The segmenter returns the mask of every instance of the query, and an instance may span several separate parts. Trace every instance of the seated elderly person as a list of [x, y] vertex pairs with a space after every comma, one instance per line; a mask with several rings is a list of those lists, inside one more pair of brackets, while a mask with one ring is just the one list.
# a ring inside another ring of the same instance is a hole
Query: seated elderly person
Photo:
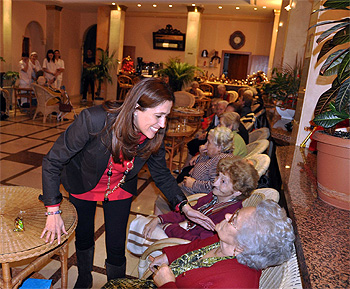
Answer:
[[241, 111], [241, 117], [243, 117], [250, 113], [252, 113], [251, 106], [253, 102], [253, 92], [250, 90], [246, 90], [243, 94], [243, 103]]
[[[151, 262], [150, 269], [154, 272], [153, 280], [138, 280], [114, 279], [101, 288], [137, 288], [130, 282], [135, 282], [139, 288], [259, 288], [259, 279], [261, 275], [261, 270], [270, 266], [280, 265], [291, 257], [293, 249], [294, 235], [291, 219], [286, 216], [286, 212], [275, 202], [271, 200], [264, 200], [255, 207], [246, 207], [239, 210], [234, 214], [226, 214], [225, 219], [214, 227], [218, 234], [203, 240], [195, 240], [188, 244], [163, 248], [163, 254], [155, 258], [149, 257]], [[123, 287], [122, 284], [129, 284], [130, 287]]]
[[[247, 144], [249, 143], [249, 134], [247, 130], [241, 121], [239, 124], [238, 132], [239, 134], [243, 139], [246, 145]], [[229, 103], [225, 110], [225, 114], [227, 112], [237, 112], [240, 116], [241, 106], [241, 105], [235, 102], [236, 103]]]
[[[213, 184], [213, 190], [206, 196], [199, 198], [193, 208], [201, 212], [211, 218], [216, 225], [223, 220], [226, 213], [233, 213], [242, 207], [242, 201], [249, 197], [252, 191], [256, 188], [259, 177], [254, 167], [246, 160], [237, 157], [235, 158], [224, 158], [219, 161], [217, 168], [217, 176]], [[152, 234], [157, 226], [162, 227], [168, 237], [172, 237], [181, 238], [189, 240], [204, 239], [213, 235], [215, 233], [210, 231], [187, 220], [185, 216], [179, 212], [171, 212], [153, 218], [144, 228], [143, 233], [145, 238], [150, 239], [155, 239]]]
[[200, 99], [201, 98], [205, 96], [203, 91], [199, 88], [199, 83], [197, 81], [193, 81], [190, 88], [186, 89], [186, 91], [194, 95], [195, 97]]
[[[216, 170], [218, 162], [223, 158], [228, 157], [233, 157], [232, 153], [234, 149], [233, 143], [234, 133], [229, 129], [225, 127], [217, 127], [209, 132], [209, 133], [207, 142], [201, 148], [200, 156], [193, 162], [193, 167], [189, 172], [189, 176], [184, 176], [183, 180], [179, 184], [179, 185], [186, 196], [196, 193], [207, 193], [211, 192], [216, 175]], [[170, 209], [164, 199], [159, 197], [156, 201], [155, 212], [158, 215], [170, 211]]]
[[240, 123], [240, 116], [238, 113], [234, 112], [225, 112], [220, 118], [220, 122], [219, 126], [227, 127], [227, 128], [231, 129], [234, 134], [234, 148], [233, 155], [243, 157], [245, 157], [248, 153], [247, 147], [245, 142], [240, 134], [239, 129]]
[[216, 97], [220, 98], [228, 102], [230, 102], [231, 94], [229, 94], [226, 90], [226, 86], [223, 84], [219, 84], [217, 87], [217, 95]]

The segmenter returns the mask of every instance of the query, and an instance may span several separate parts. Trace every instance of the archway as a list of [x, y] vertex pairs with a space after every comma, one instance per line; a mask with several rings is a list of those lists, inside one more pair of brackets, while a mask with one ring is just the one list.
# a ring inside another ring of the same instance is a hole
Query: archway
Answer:
[[27, 47], [29, 53], [34, 51], [38, 53], [38, 57], [40, 62], [43, 60], [46, 54], [45, 47], [45, 40], [43, 30], [41, 26], [38, 22], [34, 21], [32, 21], [26, 26], [23, 42], [23, 47]]

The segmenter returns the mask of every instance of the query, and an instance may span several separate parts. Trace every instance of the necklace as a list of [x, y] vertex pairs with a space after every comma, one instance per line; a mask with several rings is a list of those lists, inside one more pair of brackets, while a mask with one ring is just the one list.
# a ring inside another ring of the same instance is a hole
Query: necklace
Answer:
[[108, 175], [107, 187], [104, 196], [104, 201], [105, 203], [109, 201], [108, 196], [111, 194], [122, 185], [125, 181], [126, 176], [129, 172], [129, 171], [133, 169], [134, 165], [134, 158], [126, 164], [126, 169], [123, 174], [123, 176], [117, 185], [112, 189], [110, 188], [111, 180], [111, 176], [113, 175], [112, 171], [113, 163], [113, 158], [111, 157], [108, 167], [107, 177]]

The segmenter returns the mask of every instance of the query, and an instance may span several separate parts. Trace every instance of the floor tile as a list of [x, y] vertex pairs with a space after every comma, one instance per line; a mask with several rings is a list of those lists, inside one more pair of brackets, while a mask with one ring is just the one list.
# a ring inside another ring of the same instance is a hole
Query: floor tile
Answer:
[[7, 182], [10, 185], [14, 185], [31, 187], [39, 189], [42, 189], [42, 168], [38, 167], [26, 173], [19, 175], [19, 176], [12, 179]]
[[42, 145], [29, 150], [27, 151], [31, 152], [38, 153], [45, 155], [47, 154], [52, 147], [53, 146], [53, 142], [49, 142], [47, 143]]
[[50, 137], [46, 139], [46, 140], [54, 142], [57, 140], [60, 135], [56, 135], [51, 137]]
[[13, 140], [18, 138], [18, 136], [9, 135], [2, 133], [0, 135], [0, 143], [3, 143], [8, 141]]
[[12, 124], [7, 126], [3, 126], [0, 128], [0, 132], [2, 133], [13, 134], [21, 136], [25, 136], [30, 134], [45, 130], [45, 127], [41, 127], [33, 125], [31, 125], [20, 123], [12, 123]]
[[6, 143], [1, 145], [0, 151], [1, 150], [2, 152], [11, 153], [16, 153], [33, 147], [36, 146], [43, 144], [44, 142], [40, 140], [36, 140], [27, 138], [21, 138]]
[[9, 156], [9, 154], [3, 153], [0, 152], [0, 159], [2, 159], [8, 156]]
[[105, 265], [105, 260], [107, 256], [106, 254], [105, 237], [105, 233], [103, 233], [98, 239], [95, 243], [95, 247], [94, 264], [96, 266], [98, 266], [103, 268]]
[[60, 261], [55, 260], [51, 260], [50, 262], [39, 271], [39, 274], [43, 275], [46, 279], [50, 279], [50, 278], [55, 272], [61, 268], [61, 264]]
[[33, 168], [33, 166], [19, 163], [15, 162], [8, 161], [2, 160], [1, 162], [0, 173], [0, 177], [1, 181], [2, 181], [20, 173], [31, 168]]
[[65, 130], [58, 128], [50, 128], [50, 129], [37, 133], [30, 135], [31, 139], [32, 138], [44, 139], [54, 135], [60, 134]]
[[131, 209], [132, 212], [135, 213], [147, 215], [153, 214], [154, 208], [154, 203], [157, 197], [160, 193], [160, 190], [155, 186], [154, 182], [153, 182], [148, 185], [140, 195], [136, 197], [136, 199], [132, 202]]
[[13, 154], [12, 154], [6, 158], [5, 159], [5, 160], [10, 161], [12, 161], [26, 164], [36, 166], [41, 166], [42, 164], [42, 160], [44, 156], [44, 154], [40, 153], [31, 152], [24, 150], [26, 151], [21, 151], [17, 153]]

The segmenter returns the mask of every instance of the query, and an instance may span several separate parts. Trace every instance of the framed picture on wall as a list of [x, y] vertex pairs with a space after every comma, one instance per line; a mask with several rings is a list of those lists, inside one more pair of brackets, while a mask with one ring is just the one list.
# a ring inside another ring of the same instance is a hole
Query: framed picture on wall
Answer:
[[182, 33], [178, 30], [177, 29], [173, 29], [171, 25], [169, 24], [168, 24], [165, 29], [161, 29], [156, 32], [153, 32], [153, 49], [172, 50], [184, 51], [185, 49], [185, 44], [186, 34]]

